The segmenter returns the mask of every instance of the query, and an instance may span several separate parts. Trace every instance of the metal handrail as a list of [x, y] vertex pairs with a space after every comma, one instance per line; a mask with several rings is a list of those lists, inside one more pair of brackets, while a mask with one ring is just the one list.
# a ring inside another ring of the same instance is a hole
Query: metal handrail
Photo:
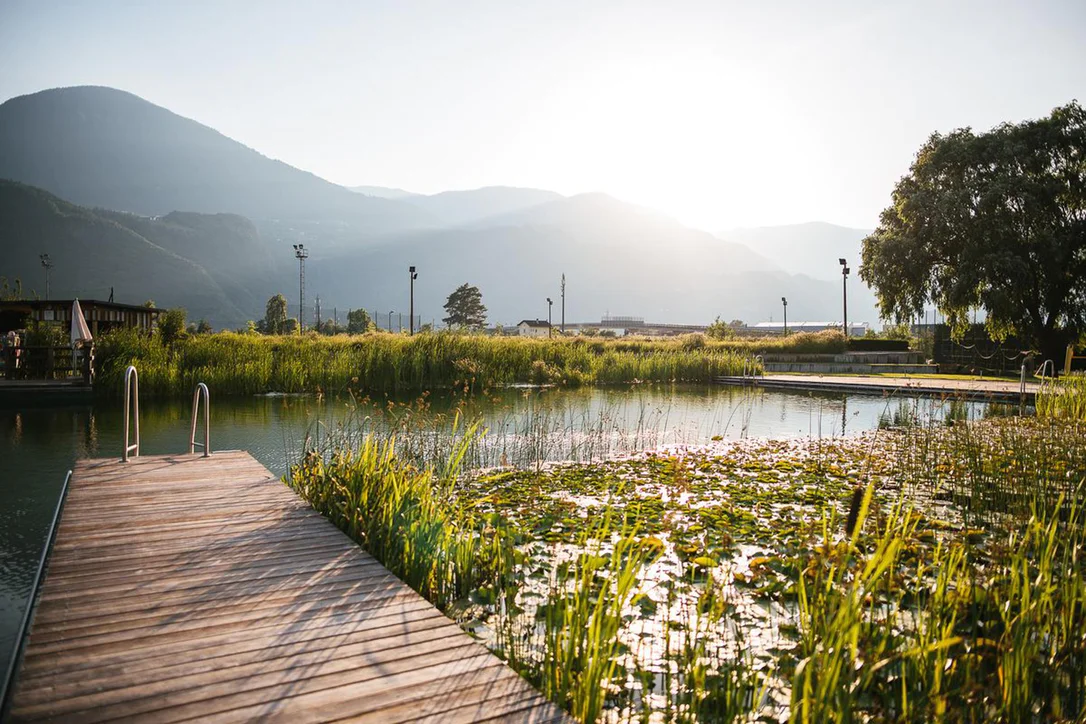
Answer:
[[[203, 457], [210, 457], [210, 434], [209, 411], [210, 405], [208, 388], [205, 383], [199, 382], [194, 391], [189, 453], [194, 454], [196, 447], [201, 447], [204, 453]], [[204, 402], [204, 439], [203, 443], [196, 442], [196, 429], [201, 397]]]
[[1054, 361], [1051, 359], [1046, 359], [1042, 364], [1035, 376], [1039, 377], [1043, 379], [1048, 376], [1044, 373], [1051, 367], [1052, 372], [1051, 377], [1056, 377], [1056, 370]]
[[55, 541], [58, 524], [67, 495], [72, 474], [69, 469], [64, 481], [42, 551], [22, 619], [14, 640], [14, 645], [5, 676], [0, 683], [0, 720], [6, 721], [9, 705], [8, 696], [12, 692], [16, 674], [21, 661], [35, 606], [44, 576], [47, 561]]
[[[128, 462], [130, 454], [134, 452], [134, 457], [138, 457], [140, 445], [139, 421], [138, 384], [138, 374], [135, 366], [129, 365], [125, 371], [124, 390], [124, 419], [123, 423], [124, 445], [122, 457], [122, 462]], [[135, 422], [134, 428], [135, 444], [129, 444], [130, 416], [133, 406]]]

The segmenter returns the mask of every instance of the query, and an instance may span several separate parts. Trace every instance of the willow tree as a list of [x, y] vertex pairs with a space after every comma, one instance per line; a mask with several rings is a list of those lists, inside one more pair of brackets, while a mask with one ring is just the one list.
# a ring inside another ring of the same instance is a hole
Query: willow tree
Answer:
[[876, 290], [883, 318], [901, 322], [919, 315], [929, 301], [945, 314], [954, 334], [960, 337], [967, 327], [971, 309], [985, 309], [989, 334], [1000, 341], [1013, 334], [1050, 359], [1061, 360], [1064, 345], [1086, 330], [1086, 111], [1075, 101], [1040, 119], [999, 126], [986, 133], [975, 134], [968, 128], [931, 136], [893, 192], [892, 205], [882, 212], [877, 229], [863, 241], [861, 278]]

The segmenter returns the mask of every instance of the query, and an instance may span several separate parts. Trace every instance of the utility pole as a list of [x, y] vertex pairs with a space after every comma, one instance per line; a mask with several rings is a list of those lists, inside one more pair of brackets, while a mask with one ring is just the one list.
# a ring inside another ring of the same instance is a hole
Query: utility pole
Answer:
[[551, 324], [552, 320], [552, 311], [553, 303], [552, 299], [548, 297], [546, 300], [548, 304], [548, 335], [552, 337], [553, 329]]
[[561, 279], [561, 332], [565, 334], [565, 298], [566, 282], [565, 275], [563, 272]]
[[299, 311], [298, 318], [300, 331], [304, 331], [304, 316], [305, 264], [305, 260], [310, 254], [303, 244], [295, 244], [293, 247], [295, 251], [295, 255], [299, 262]]
[[847, 280], [850, 270], [847, 265], [847, 261], [843, 258], [839, 258], [839, 263], [842, 267], [843, 285], [843, 329], [845, 337], [849, 338], [849, 332], [847, 318]]
[[402, 313], [398, 313], [398, 330], [401, 334], [402, 332]]
[[386, 326], [387, 331], [391, 332], [391, 322], [392, 316], [394, 312], [395, 311], [391, 310], [388, 313], [388, 319], [387, 328]]
[[[414, 313], [413, 292], [414, 282], [417, 277], [416, 268], [415, 266], [409, 266], [410, 290], [409, 323], [409, 334], [413, 336], [414, 330]], [[401, 322], [401, 332], [402, 330], [402, 320]]]
[[46, 293], [45, 298], [50, 299], [50, 282], [51, 270], [54, 265], [49, 254], [45, 253], [40, 255], [40, 261], [42, 266], [45, 270], [46, 280]]
[[322, 325], [321, 313], [320, 298], [318, 294], [315, 299], [315, 328], [317, 332], [321, 332], [321, 323]]
[[334, 315], [333, 313], [334, 320], [334, 324], [333, 333], [338, 333], [338, 307], [334, 305]]
[[784, 334], [786, 337], [788, 333], [787, 320], [787, 309], [788, 303], [786, 297], [781, 298], [784, 310]]

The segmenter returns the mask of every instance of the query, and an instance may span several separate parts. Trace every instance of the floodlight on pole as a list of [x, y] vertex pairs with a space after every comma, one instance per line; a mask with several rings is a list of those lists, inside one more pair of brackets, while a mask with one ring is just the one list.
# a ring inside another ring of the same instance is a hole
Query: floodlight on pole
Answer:
[[416, 266], [409, 266], [410, 292], [409, 323], [409, 334], [413, 336], [414, 330], [414, 308], [413, 293], [414, 281], [417, 279]]
[[564, 272], [561, 277], [561, 332], [565, 334], [565, 316], [566, 280]]
[[784, 328], [783, 332], [785, 336], [788, 334], [787, 319], [787, 309], [788, 303], [786, 297], [782, 296], [781, 299], [783, 307], [784, 315]]
[[304, 302], [305, 280], [305, 259], [309, 257], [309, 252], [304, 246], [304, 244], [293, 244], [296, 258], [299, 260], [299, 310], [298, 319], [300, 331], [304, 331]]
[[845, 337], [849, 338], [849, 331], [847, 317], [847, 279], [850, 272], [846, 258], [839, 258], [839, 263], [842, 267], [843, 315], [842, 327]]
[[392, 316], [394, 313], [393, 309], [388, 312], [388, 321], [387, 328], [386, 326], [387, 331], [391, 332], [391, 322]]
[[552, 335], [553, 331], [551, 324], [552, 322], [552, 311], [553, 303], [552, 299], [548, 297], [546, 300], [548, 304], [548, 336]]
[[46, 293], [45, 298], [50, 299], [50, 282], [51, 270], [54, 265], [49, 254], [45, 253], [40, 255], [40, 261], [42, 266], [45, 270], [46, 280]]

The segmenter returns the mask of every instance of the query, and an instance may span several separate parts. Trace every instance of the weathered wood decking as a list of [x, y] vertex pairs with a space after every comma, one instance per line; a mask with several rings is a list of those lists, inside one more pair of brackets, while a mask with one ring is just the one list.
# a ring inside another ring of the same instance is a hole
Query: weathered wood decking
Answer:
[[376, 722], [563, 721], [566, 717], [521, 678], [357, 546], [245, 452], [217, 452], [210, 456], [141, 456], [126, 464], [111, 460], [82, 461], [76, 466], [9, 712], [14, 721], [42, 719], [89, 722], [123, 719], [161, 722], [274, 720], [293, 723], [351, 719]]
[[816, 391], [958, 397], [981, 401], [1017, 402], [1023, 399], [1031, 403], [1035, 400], [1040, 384], [1032, 381], [1026, 382], [1024, 395], [1018, 381], [1007, 380], [955, 379], [903, 375], [899, 377], [853, 375], [785, 374], [774, 374], [763, 376], [723, 376], [715, 378], [716, 384], [737, 385], [753, 385], [758, 387]]

